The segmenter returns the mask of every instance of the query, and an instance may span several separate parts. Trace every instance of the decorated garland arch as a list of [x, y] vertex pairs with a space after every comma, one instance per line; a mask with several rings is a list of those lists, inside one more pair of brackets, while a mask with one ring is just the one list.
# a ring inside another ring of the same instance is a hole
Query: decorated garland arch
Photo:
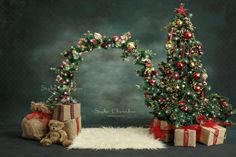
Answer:
[[149, 107], [154, 107], [155, 103], [156, 90], [157, 84], [156, 85], [157, 72], [154, 67], [152, 63], [152, 51], [148, 50], [140, 50], [136, 41], [131, 41], [131, 33], [126, 33], [121, 36], [117, 36], [109, 37], [102, 35], [98, 33], [92, 33], [89, 31], [82, 36], [76, 46], [73, 46], [68, 50], [60, 54], [66, 58], [62, 61], [60, 66], [55, 68], [51, 68], [56, 74], [56, 81], [55, 85], [50, 88], [51, 96], [47, 100], [47, 104], [53, 109], [57, 103], [67, 104], [76, 103], [76, 99], [72, 98], [72, 93], [76, 91], [76, 82], [74, 74], [79, 68], [80, 64], [83, 60], [83, 56], [97, 48], [107, 49], [110, 48], [118, 48], [123, 50], [122, 57], [124, 61], [132, 58], [135, 64], [142, 66], [140, 69], [136, 70], [137, 74], [144, 79], [144, 84], [137, 86], [144, 92], [145, 100], [145, 104]]

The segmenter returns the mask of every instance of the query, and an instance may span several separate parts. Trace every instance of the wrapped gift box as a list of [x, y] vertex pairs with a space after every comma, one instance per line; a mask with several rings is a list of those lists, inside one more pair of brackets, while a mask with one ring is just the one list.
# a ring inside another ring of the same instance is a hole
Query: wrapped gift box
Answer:
[[65, 130], [67, 134], [69, 139], [73, 140], [79, 133], [81, 130], [82, 125], [81, 121], [81, 117], [77, 117], [77, 118], [65, 121], [64, 122], [65, 125], [64, 130]]
[[207, 127], [201, 126], [200, 137], [199, 142], [203, 143], [209, 146], [212, 145], [223, 144], [224, 142], [226, 132], [226, 128], [216, 125], [217, 126], [211, 127]]
[[167, 122], [168, 121], [159, 120], [156, 118], [154, 118], [152, 123], [153, 127], [155, 127], [160, 126], [160, 130], [173, 130], [174, 128], [175, 127]]
[[181, 146], [196, 147], [196, 130], [186, 129], [177, 129], [175, 130], [174, 139], [174, 145], [177, 146]]
[[163, 134], [164, 132], [164, 137], [160, 139], [162, 141], [168, 143], [173, 142], [174, 138], [174, 130], [162, 130]]
[[70, 104], [68, 105], [60, 104], [56, 105], [56, 106], [53, 112], [52, 119], [61, 121], [65, 121], [77, 118], [78, 117], [80, 117], [81, 107], [82, 106], [78, 103], [74, 104]]

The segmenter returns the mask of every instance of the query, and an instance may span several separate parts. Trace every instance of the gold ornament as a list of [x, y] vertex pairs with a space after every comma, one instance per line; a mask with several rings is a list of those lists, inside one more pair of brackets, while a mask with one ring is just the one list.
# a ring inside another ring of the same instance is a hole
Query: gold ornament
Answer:
[[190, 67], [193, 68], [195, 67], [195, 64], [192, 60], [190, 63]]
[[205, 81], [208, 77], [207, 73], [203, 73], [202, 76], [202, 77]]
[[183, 25], [183, 21], [179, 19], [176, 21], [177, 26], [180, 27]]

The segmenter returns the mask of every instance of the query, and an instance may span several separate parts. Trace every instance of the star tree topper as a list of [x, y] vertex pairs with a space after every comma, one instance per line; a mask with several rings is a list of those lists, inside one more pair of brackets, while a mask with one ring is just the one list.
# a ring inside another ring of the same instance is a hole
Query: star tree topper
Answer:
[[177, 8], [175, 9], [177, 13], [182, 15], [185, 16], [186, 16], [186, 11], [188, 11], [188, 9], [184, 9], [184, 4], [181, 3], [179, 7], [180, 8]]

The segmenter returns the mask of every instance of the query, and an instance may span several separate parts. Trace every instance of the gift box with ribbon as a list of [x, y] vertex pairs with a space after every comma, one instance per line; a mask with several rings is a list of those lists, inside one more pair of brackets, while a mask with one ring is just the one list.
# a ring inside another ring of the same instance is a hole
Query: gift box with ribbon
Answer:
[[81, 121], [81, 117], [77, 117], [77, 118], [65, 121], [64, 122], [65, 125], [64, 130], [65, 130], [67, 134], [69, 139], [73, 140], [79, 133], [81, 130], [82, 125]]
[[199, 142], [200, 142], [209, 146], [212, 145], [223, 144], [224, 142], [226, 130], [227, 129], [218, 125], [216, 125], [211, 127], [201, 126], [200, 137]]
[[171, 125], [165, 121], [159, 120], [156, 118], [155, 117], [152, 121], [152, 122], [149, 128], [149, 132], [153, 135], [155, 139], [158, 139], [165, 142], [172, 142], [174, 137], [174, 129], [173, 125]]
[[174, 140], [174, 145], [177, 146], [195, 147], [196, 147], [196, 130], [189, 129], [185, 128], [181, 129], [175, 129]]
[[81, 105], [78, 103], [74, 104], [70, 104], [68, 105], [60, 104], [56, 105], [56, 106], [53, 112], [52, 119], [61, 121], [65, 121], [77, 118], [77, 117], [81, 117], [80, 116]]

